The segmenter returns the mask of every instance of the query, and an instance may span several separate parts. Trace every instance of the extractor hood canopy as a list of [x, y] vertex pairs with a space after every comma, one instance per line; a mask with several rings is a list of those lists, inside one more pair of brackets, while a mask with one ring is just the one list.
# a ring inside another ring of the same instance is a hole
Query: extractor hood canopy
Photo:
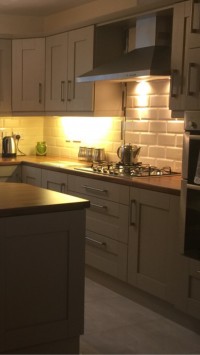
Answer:
[[147, 17], [141, 18], [136, 21], [136, 32], [135, 49], [121, 56], [110, 62], [95, 68], [93, 70], [82, 75], [77, 78], [77, 82], [92, 82], [100, 80], [132, 81], [144, 78], [149, 79], [155, 79], [170, 75], [171, 69], [171, 26], [172, 28], [171, 19], [169, 16], [159, 16], [153, 15]]

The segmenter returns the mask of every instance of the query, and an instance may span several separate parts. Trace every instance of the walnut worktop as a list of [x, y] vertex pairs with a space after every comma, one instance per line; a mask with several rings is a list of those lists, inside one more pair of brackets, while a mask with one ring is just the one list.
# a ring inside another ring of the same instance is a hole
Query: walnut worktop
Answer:
[[[102, 175], [95, 173], [90, 173], [82, 171], [75, 170], [74, 167], [81, 164], [78, 160], [76, 161], [65, 158], [54, 157], [46, 156], [20, 156], [14, 159], [8, 158], [0, 158], [0, 166], [4, 165], [22, 164], [26, 164], [45, 169], [65, 172], [71, 174], [88, 177], [115, 183], [130, 186], [172, 194], [175, 195], [180, 195], [181, 185], [181, 175], [168, 176], [138, 177], [115, 177]], [[61, 163], [56, 166], [50, 163], [57, 163], [57, 162]], [[65, 166], [62, 163], [68, 162]], [[82, 164], [84, 165], [87, 163], [83, 162]]]
[[14, 183], [0, 182], [0, 217], [5, 217], [21, 215], [26, 215], [43, 213], [56, 212], [60, 212], [83, 209], [89, 207], [89, 201], [69, 195], [64, 194], [44, 189], [30, 185], [21, 183]]

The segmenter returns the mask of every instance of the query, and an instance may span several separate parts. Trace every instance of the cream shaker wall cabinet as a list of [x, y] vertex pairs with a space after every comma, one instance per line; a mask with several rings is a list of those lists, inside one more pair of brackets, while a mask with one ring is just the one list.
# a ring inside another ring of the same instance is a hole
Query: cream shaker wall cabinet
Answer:
[[192, 0], [179, 3], [174, 6], [173, 36], [172, 43], [172, 73], [171, 84], [170, 105], [170, 109], [174, 111], [195, 110], [199, 110], [200, 108], [200, 37], [199, 18], [200, 2], [196, 0]]
[[45, 72], [45, 38], [33, 38], [31, 39], [16, 39], [12, 41], [12, 110], [18, 112], [29, 112], [33, 112], [44, 111], [44, 94]]
[[87, 27], [64, 33], [52, 36], [46, 38], [46, 111], [70, 111], [93, 111], [93, 88], [94, 84], [90, 83], [76, 83], [75, 78], [80, 75], [92, 69], [93, 67], [93, 50], [94, 30], [94, 26]]
[[4, 39], [0, 39], [0, 112], [7, 112], [11, 111], [11, 59], [11, 40]]

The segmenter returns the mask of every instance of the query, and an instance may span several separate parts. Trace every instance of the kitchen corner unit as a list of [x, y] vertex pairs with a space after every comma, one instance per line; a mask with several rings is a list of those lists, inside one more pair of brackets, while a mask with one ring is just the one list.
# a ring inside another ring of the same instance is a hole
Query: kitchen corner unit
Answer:
[[85, 220], [85, 208], [89, 207], [89, 201], [25, 184], [11, 183], [0, 183], [1, 198], [0, 207], [0, 283], [1, 287], [0, 300], [0, 353], [79, 353], [79, 336], [83, 333], [84, 323], [84, 242]]

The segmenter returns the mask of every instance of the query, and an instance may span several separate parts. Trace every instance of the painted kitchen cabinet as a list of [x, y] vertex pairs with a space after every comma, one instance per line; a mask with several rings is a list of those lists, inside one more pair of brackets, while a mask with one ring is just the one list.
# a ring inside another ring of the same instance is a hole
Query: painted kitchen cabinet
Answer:
[[65, 173], [57, 172], [49, 170], [43, 169], [42, 170], [42, 182], [41, 186], [46, 189], [47, 189], [63, 193], [67, 193], [68, 183], [68, 175]]
[[92, 69], [93, 67], [93, 50], [94, 30], [93, 26], [86, 27], [46, 38], [46, 111], [93, 111], [93, 83], [83, 83], [85, 84], [76, 83], [75, 78], [80, 75]]
[[182, 311], [200, 320], [200, 261], [198, 260], [190, 259], [182, 255], [176, 264], [176, 279], [175, 306]]
[[0, 218], [0, 228], [2, 232], [0, 236], [0, 285], [1, 289], [0, 296], [0, 353], [49, 354], [79, 353], [79, 336], [83, 333], [84, 321], [84, 240], [83, 236], [85, 228], [85, 211], [78, 210], [55, 213], [46, 213], [23, 216]]
[[11, 71], [12, 67], [11, 56], [12, 44], [11, 40], [4, 39], [0, 39], [0, 111], [1, 113], [6, 112], [10, 112], [11, 110]]
[[33, 38], [31, 39], [14, 39], [12, 42], [12, 110], [18, 112], [22, 111], [30, 112], [32, 111], [37, 112], [39, 111], [44, 112], [44, 94], [45, 72], [45, 38]]
[[9, 166], [1, 166], [0, 169], [0, 182], [20, 182], [22, 181], [21, 170], [21, 166], [19, 165], [11, 165]]
[[186, 1], [174, 5], [173, 20], [172, 44], [171, 65], [171, 85], [169, 105], [170, 109], [176, 111], [183, 111], [185, 108], [185, 102], [187, 86], [186, 60], [188, 49], [188, 37], [190, 17], [190, 1]]
[[41, 187], [42, 181], [42, 169], [39, 168], [26, 165], [22, 165], [22, 182], [25, 183], [35, 186]]
[[169, 107], [174, 111], [182, 111], [182, 117], [184, 110], [200, 110], [200, 96], [199, 92], [200, 74], [200, 40], [199, 17], [200, 4], [199, 0], [192, 0], [179, 3], [174, 6], [173, 36], [172, 41], [172, 51], [171, 64], [172, 68], [171, 87]]
[[174, 285], [173, 281], [174, 269], [174, 260], [176, 255], [175, 248], [177, 240], [179, 201], [179, 197], [163, 193], [135, 188], [130, 188], [130, 224], [129, 233], [128, 256], [128, 283], [171, 303], [173, 303], [174, 293]]
[[68, 192], [77, 196], [89, 199], [90, 201], [90, 207], [86, 213], [86, 264], [115, 277], [123, 281], [127, 281], [127, 255], [128, 233], [128, 227], [129, 209], [128, 205], [129, 201], [129, 188], [126, 186], [107, 182], [94, 179], [90, 179], [82, 177], [69, 175], [68, 184]]

